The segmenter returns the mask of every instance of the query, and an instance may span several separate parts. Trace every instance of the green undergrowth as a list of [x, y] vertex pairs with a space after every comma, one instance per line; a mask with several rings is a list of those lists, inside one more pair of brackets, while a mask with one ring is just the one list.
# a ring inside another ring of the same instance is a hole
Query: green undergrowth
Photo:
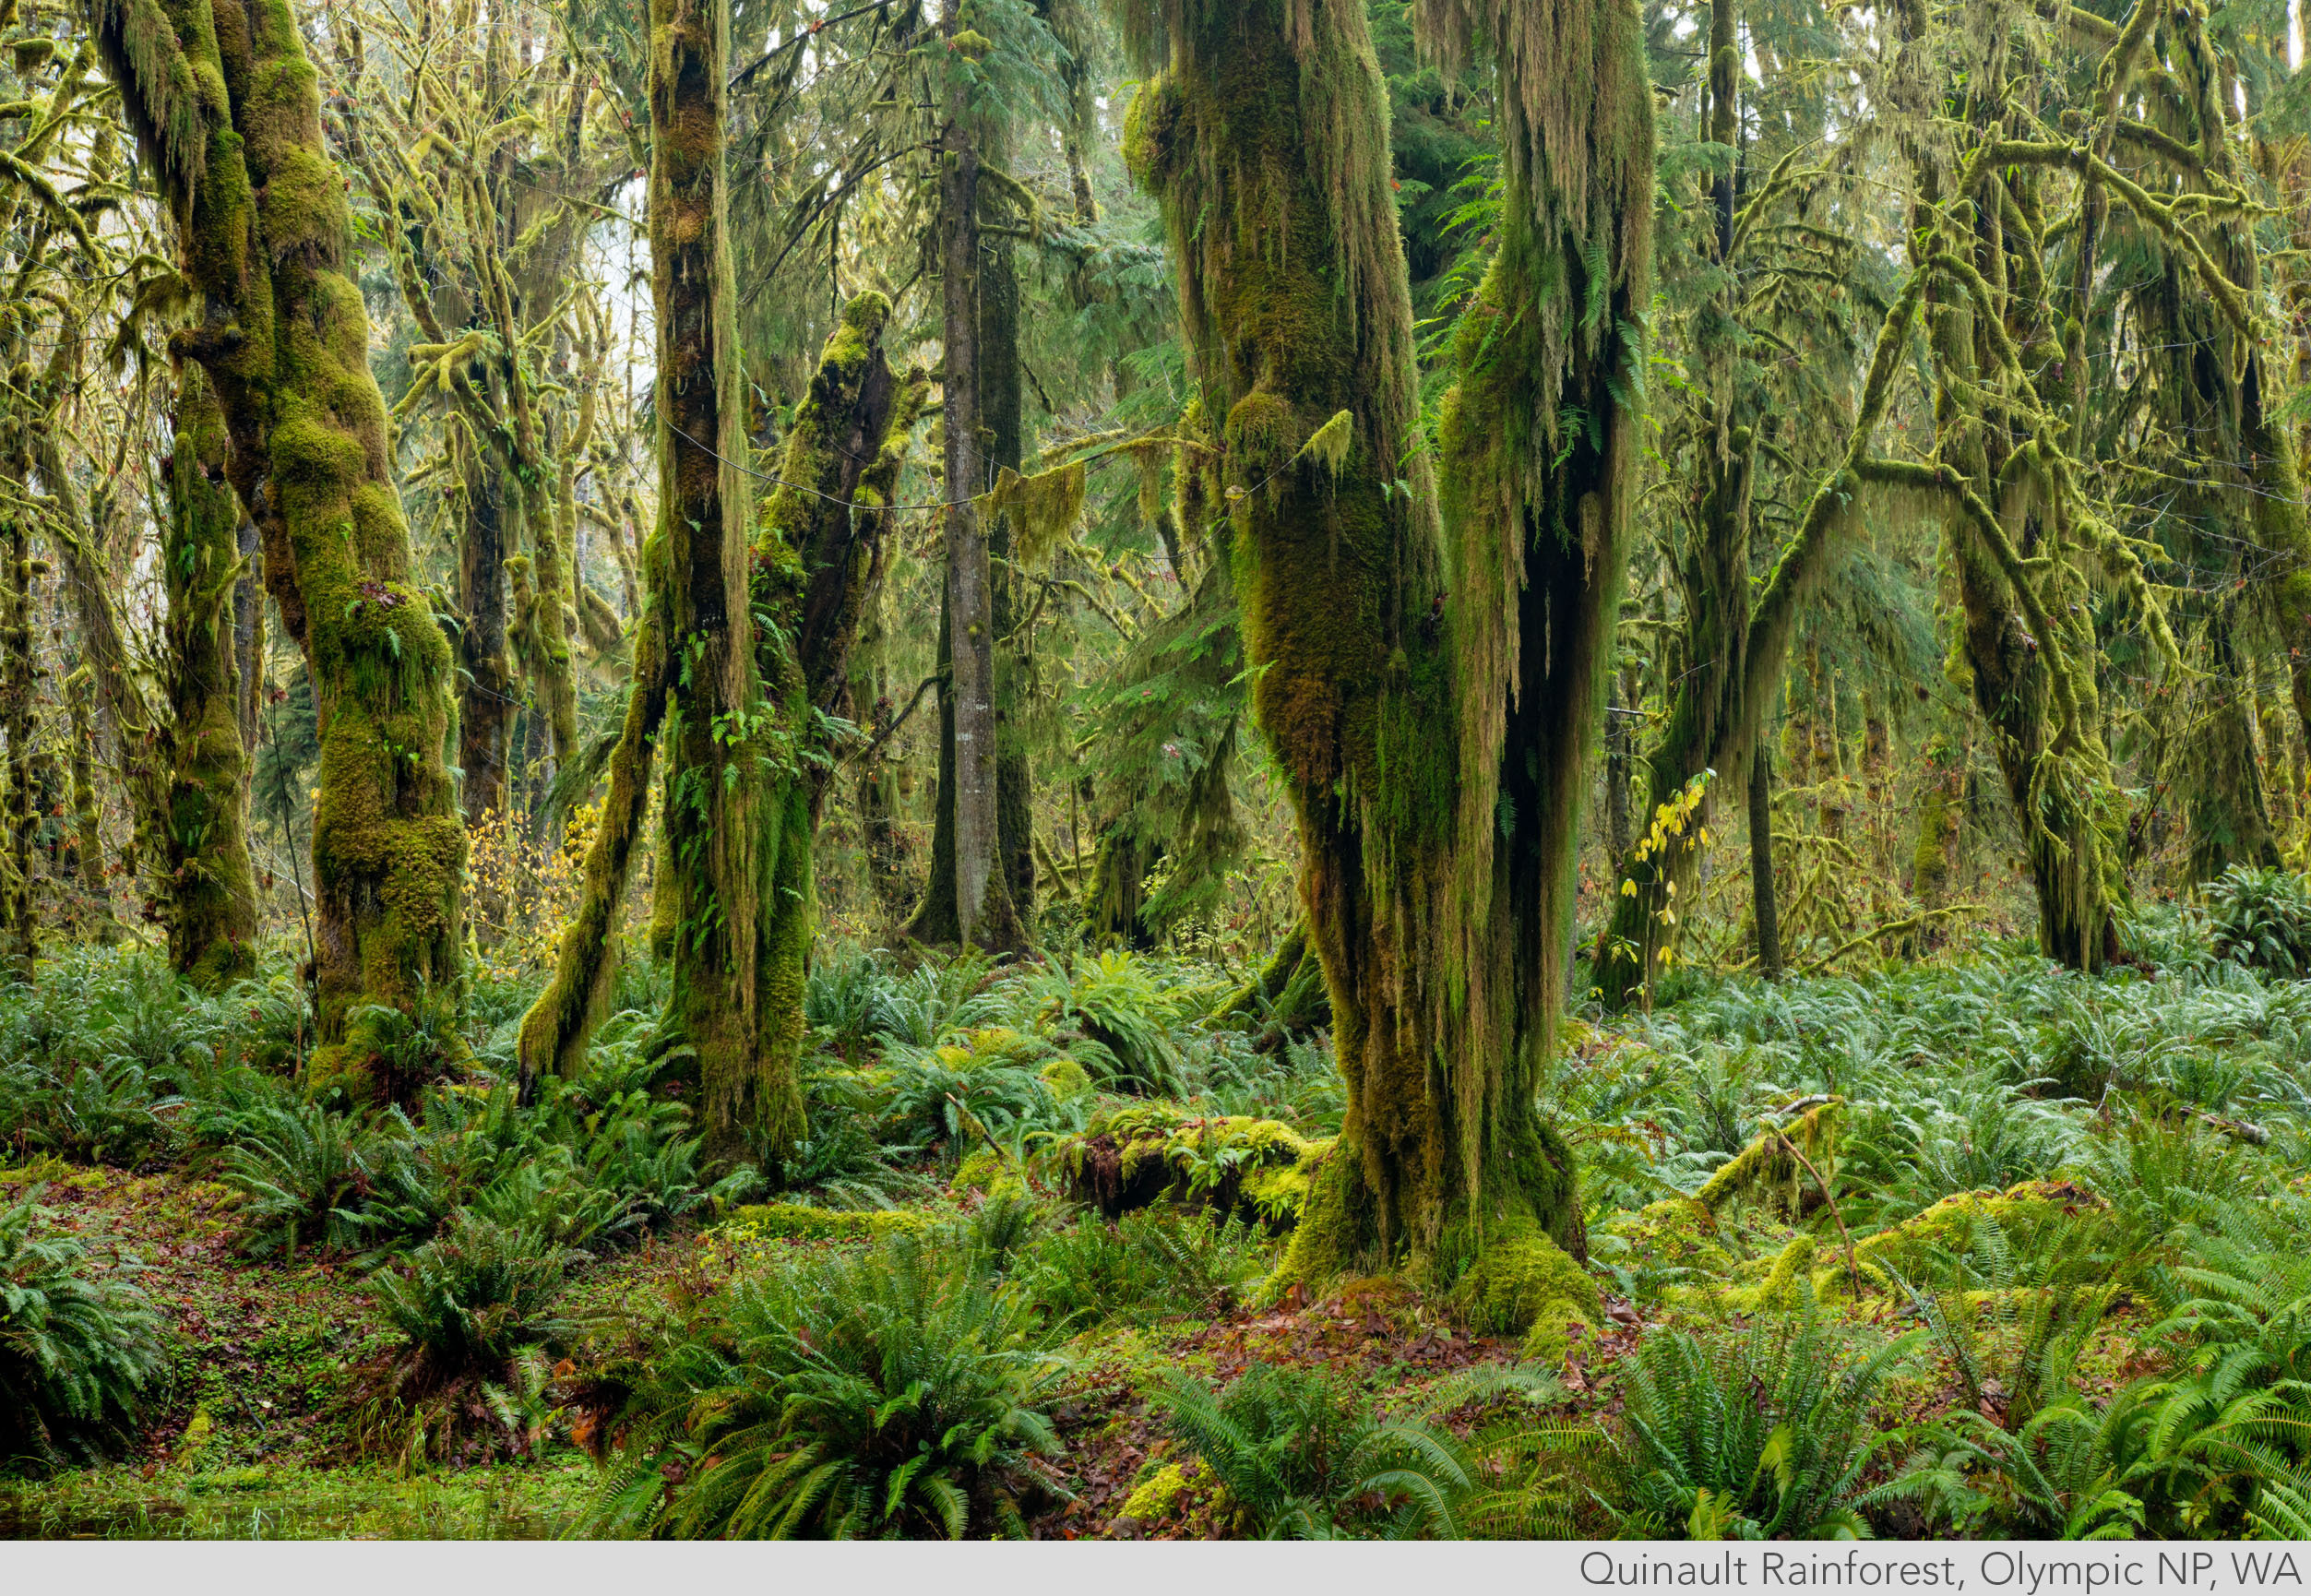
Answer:
[[472, 994], [455, 1068], [411, 1035], [401, 1100], [363, 1106], [315, 1090], [298, 1069], [293, 986], [269, 976], [216, 1000], [172, 988], [137, 955], [77, 954], [0, 995], [0, 1207], [15, 1215], [9, 1280], [77, 1307], [42, 1439], [8, 1463], [0, 1522], [30, 1534], [1699, 1535], [2302, 1533], [2311, 1518], [2311, 1292], [2298, 1238], [2311, 1224], [2311, 986], [2178, 935], [2164, 962], [2087, 980], [2016, 953], [1779, 984], [1694, 979], [1652, 1016], [1577, 1026], [1539, 1101], [1581, 1161], [1587, 1262], [1509, 1226], [1454, 1250], [1460, 1269], [1286, 1289], [1277, 1266], [1345, 1101], [1322, 1038], [1270, 1039], [1210, 1018], [1227, 972], [1148, 956], [1019, 966], [825, 948], [810, 981], [806, 1137], [783, 1161], [710, 1166], [697, 1149], [680, 1060], [656, 1054], [649, 1006], [606, 1022], [584, 1073], [521, 1098], [504, 1070], [519, 994]]

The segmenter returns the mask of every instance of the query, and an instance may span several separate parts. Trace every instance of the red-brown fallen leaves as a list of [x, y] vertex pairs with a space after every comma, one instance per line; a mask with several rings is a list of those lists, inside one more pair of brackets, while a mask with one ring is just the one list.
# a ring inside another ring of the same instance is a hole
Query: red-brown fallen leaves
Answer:
[[[1290, 1296], [1270, 1310], [1183, 1331], [1143, 1370], [1103, 1365], [1068, 1389], [1052, 1415], [1065, 1450], [1055, 1462], [1075, 1499], [1030, 1526], [1036, 1538], [1183, 1538], [1225, 1531], [1212, 1521], [1212, 1493], [1189, 1473], [1190, 1487], [1159, 1523], [1117, 1521], [1121, 1509], [1147, 1463], [1178, 1461], [1187, 1472], [1194, 1459], [1177, 1456], [1146, 1395], [1159, 1370], [1185, 1366], [1216, 1386], [1232, 1382], [1255, 1361], [1333, 1370], [1367, 1387], [1378, 1399], [1477, 1365], [1518, 1361], [1516, 1340], [1473, 1337], [1451, 1324], [1399, 1280], [1353, 1281], [1311, 1307]], [[1607, 1328], [1578, 1339], [1566, 1383], [1576, 1393], [1592, 1393], [1610, 1366], [1635, 1347], [1643, 1321], [1623, 1303]], [[1463, 1434], [1483, 1416], [1470, 1409], [1435, 1416]]]

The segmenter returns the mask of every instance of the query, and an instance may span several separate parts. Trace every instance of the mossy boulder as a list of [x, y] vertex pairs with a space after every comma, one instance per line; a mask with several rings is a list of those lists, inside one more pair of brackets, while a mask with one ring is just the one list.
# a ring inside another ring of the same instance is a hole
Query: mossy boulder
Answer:
[[1450, 1301], [1480, 1334], [1522, 1336], [1525, 1357], [1559, 1364], [1568, 1353], [1577, 1330], [1587, 1334], [1602, 1316], [1602, 1298], [1597, 1285], [1581, 1266], [1554, 1242], [1538, 1222], [1526, 1215], [1495, 1222], [1453, 1290]]
[[1332, 1145], [1331, 1138], [1309, 1139], [1281, 1122], [1245, 1116], [1195, 1116], [1163, 1102], [1146, 1102], [1104, 1115], [1063, 1145], [1059, 1155], [1071, 1197], [1098, 1207], [1110, 1220], [1165, 1199], [1231, 1211], [1278, 1231], [1293, 1225], [1304, 1206], [1315, 1172]]

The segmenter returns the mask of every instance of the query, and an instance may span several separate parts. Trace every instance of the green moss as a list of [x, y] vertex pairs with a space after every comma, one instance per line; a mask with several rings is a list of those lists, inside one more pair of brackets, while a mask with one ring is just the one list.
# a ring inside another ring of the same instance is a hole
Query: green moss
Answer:
[[1073, 1058], [1063, 1055], [1044, 1063], [1039, 1070], [1039, 1076], [1058, 1100], [1064, 1102], [1072, 1102], [1091, 1092], [1092, 1085], [1087, 1071]]
[[1841, 1100], [1832, 1099], [1811, 1108], [1780, 1129], [1761, 1132], [1741, 1152], [1716, 1171], [1693, 1199], [1712, 1213], [1744, 1195], [1760, 1197], [1792, 1216], [1798, 1212], [1805, 1191], [1816, 1185], [1789, 1149], [1793, 1146], [1824, 1181], [1835, 1181], [1835, 1146], [1844, 1107]]
[[924, 1234], [938, 1222], [937, 1215], [920, 1209], [839, 1210], [782, 1202], [745, 1206], [733, 1209], [728, 1221], [707, 1234], [737, 1246], [765, 1241], [854, 1241], [898, 1233]]
[[1561, 1360], [1569, 1346], [1573, 1327], [1591, 1328], [1600, 1320], [1602, 1304], [1598, 1286], [1578, 1262], [1557, 1246], [1537, 1221], [1525, 1216], [1495, 1222], [1452, 1291], [1450, 1301], [1482, 1334], [1525, 1334], [1528, 1356]]
[[1247, 1116], [1197, 1116], [1162, 1102], [1147, 1102], [1103, 1115], [1061, 1145], [1060, 1157], [1075, 1196], [1115, 1213], [1162, 1199], [1200, 1203], [1240, 1211], [1278, 1230], [1299, 1221], [1319, 1168], [1334, 1145], [1332, 1137], [1309, 1140], [1286, 1124]]
[[1163, 1463], [1151, 1469], [1136, 1483], [1118, 1513], [1118, 1519], [1130, 1520], [1135, 1525], [1144, 1525], [1162, 1519], [1173, 1509], [1190, 1486], [1181, 1463]]
[[1023, 1197], [1029, 1194], [1016, 1168], [1009, 1160], [994, 1149], [983, 1147], [961, 1160], [950, 1185], [952, 1190], [978, 1192], [991, 1198]]

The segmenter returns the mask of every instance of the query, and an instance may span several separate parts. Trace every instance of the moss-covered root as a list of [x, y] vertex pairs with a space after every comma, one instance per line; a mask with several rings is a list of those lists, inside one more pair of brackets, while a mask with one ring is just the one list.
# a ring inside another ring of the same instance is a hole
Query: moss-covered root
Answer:
[[172, 961], [180, 973], [205, 989], [215, 990], [255, 972], [257, 904], [247, 838], [248, 763], [241, 740], [232, 605], [240, 568], [238, 504], [223, 479], [230, 447], [222, 416], [199, 366], [188, 363], [180, 373], [174, 450], [168, 479], [170, 521], [163, 566], [167, 594], [167, 717], [162, 734], [170, 767], [164, 840], [167, 884], [164, 907]]
[[1531, 1218], [1519, 1216], [1496, 1222], [1485, 1233], [1481, 1246], [1456, 1284], [1450, 1300], [1481, 1333], [1523, 1336], [1523, 1356], [1546, 1363], [1563, 1363], [1577, 1339], [1594, 1330], [1601, 1321], [1601, 1295], [1596, 1281]]

